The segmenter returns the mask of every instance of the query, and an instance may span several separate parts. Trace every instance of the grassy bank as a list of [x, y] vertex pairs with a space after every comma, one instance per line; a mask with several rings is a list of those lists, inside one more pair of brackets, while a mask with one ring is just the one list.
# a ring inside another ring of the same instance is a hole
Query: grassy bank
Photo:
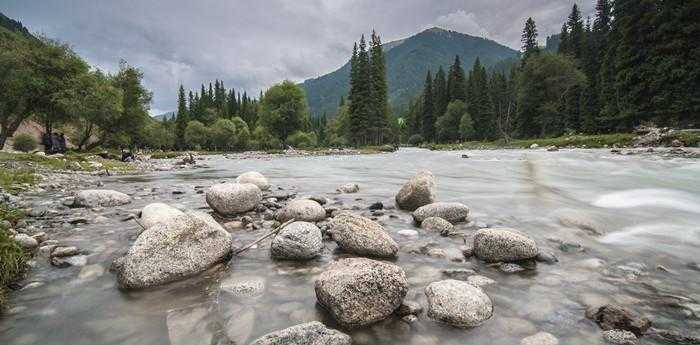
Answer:
[[535, 143], [541, 147], [553, 146], [562, 147], [575, 147], [600, 148], [617, 146], [622, 147], [631, 145], [633, 139], [636, 134], [626, 133], [620, 133], [618, 134], [586, 135], [571, 135], [552, 138], [528, 139], [520, 139], [512, 140], [507, 143], [502, 140], [487, 142], [469, 142], [454, 144], [433, 144], [425, 147], [435, 150], [456, 150], [479, 149], [509, 149], [528, 148]]
[[7, 307], [7, 294], [6, 290], [9, 283], [19, 278], [26, 269], [26, 261], [28, 256], [18, 244], [11, 237], [7, 224], [8, 222], [12, 227], [24, 216], [21, 211], [11, 208], [4, 204], [0, 204], [0, 313]]
[[7, 165], [12, 162], [15, 165], [21, 166], [23, 170], [27, 171], [43, 169], [53, 171], [61, 170], [68, 171], [81, 171], [88, 172], [108, 170], [112, 172], [126, 172], [133, 171], [134, 167], [131, 164], [112, 159], [105, 159], [90, 153], [67, 153], [63, 155], [44, 156], [36, 154], [26, 153], [8, 153], [2, 152], [0, 155], [0, 164]]

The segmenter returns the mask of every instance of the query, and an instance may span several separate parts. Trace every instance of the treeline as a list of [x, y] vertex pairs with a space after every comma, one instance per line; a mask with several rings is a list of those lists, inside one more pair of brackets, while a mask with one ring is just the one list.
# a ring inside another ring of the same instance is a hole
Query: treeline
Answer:
[[88, 149], [99, 146], [122, 147], [139, 147], [150, 139], [147, 130], [150, 119], [148, 112], [152, 94], [142, 86], [143, 75], [139, 70], [122, 61], [118, 72], [112, 75], [92, 68], [67, 45], [49, 39], [32, 37], [26, 30], [10, 31], [0, 26], [0, 150], [25, 120], [33, 119], [42, 125], [46, 133], [69, 129], [73, 143], [81, 149]]
[[301, 148], [316, 147], [320, 143], [309, 118], [308, 108], [303, 90], [292, 82], [286, 81], [273, 86], [264, 93], [260, 93], [259, 99], [250, 98], [245, 91], [242, 95], [233, 89], [227, 90], [223, 82], [217, 81], [207, 89], [202, 85], [200, 92], [186, 92], [181, 85], [178, 92], [178, 105], [177, 116], [170, 120], [165, 120], [161, 126], [168, 134], [164, 135], [168, 140], [156, 148], [181, 150], [192, 149], [220, 150], [222, 151], [256, 149], [260, 150], [271, 149], [279, 149], [289, 146]]
[[523, 29], [521, 62], [512, 67], [510, 73], [489, 72], [477, 59], [466, 77], [457, 57], [447, 73], [441, 68], [433, 75], [428, 72], [422, 94], [412, 101], [407, 112], [403, 116], [407, 121], [401, 132], [411, 143], [430, 142], [452, 142], [460, 140], [485, 140], [558, 136], [573, 132], [589, 133], [626, 132], [643, 123], [677, 127], [698, 125], [700, 118], [700, 45], [697, 40], [700, 35], [700, 23], [696, 19], [700, 12], [700, 3], [691, 1], [625, 0], [597, 0], [595, 19], [584, 19], [575, 4], [561, 31], [559, 52], [548, 53], [536, 43], [538, 34], [535, 21], [529, 17]]

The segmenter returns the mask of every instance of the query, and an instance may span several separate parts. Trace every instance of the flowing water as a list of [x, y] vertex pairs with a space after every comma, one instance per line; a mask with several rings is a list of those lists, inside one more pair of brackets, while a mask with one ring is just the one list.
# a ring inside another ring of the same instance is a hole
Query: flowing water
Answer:
[[[332, 260], [343, 256], [329, 240], [321, 258], [305, 263], [277, 262], [269, 258], [269, 245], [263, 245], [201, 275], [154, 289], [121, 292], [108, 268], [113, 259], [125, 252], [138, 234], [136, 223], [120, 221], [130, 212], [156, 200], [191, 209], [206, 207], [203, 194], [196, 194], [194, 186], [209, 186], [250, 170], [262, 171], [274, 185], [306, 195], [325, 195], [335, 204], [362, 209], [356, 212], [368, 213], [367, 207], [378, 200], [389, 206], [401, 185], [420, 169], [430, 169], [438, 179], [438, 200], [463, 202], [471, 208], [471, 223], [456, 227], [468, 237], [480, 226], [507, 226], [523, 230], [535, 239], [542, 250], [554, 253], [560, 262], [552, 265], [538, 263], [534, 269], [516, 274], [506, 274], [473, 258], [459, 263], [461, 238], [445, 238], [415, 227], [408, 212], [389, 210], [378, 219], [402, 248], [396, 263], [405, 270], [409, 283], [408, 298], [427, 306], [423, 290], [430, 282], [445, 279], [441, 270], [471, 267], [498, 283], [484, 287], [494, 302], [494, 317], [474, 329], [456, 329], [436, 323], [423, 314], [412, 324], [393, 318], [366, 328], [346, 331], [356, 344], [518, 344], [522, 338], [544, 330], [556, 335], [562, 344], [603, 344], [600, 328], [584, 316], [587, 307], [614, 302], [649, 317], [655, 327], [693, 334], [700, 328], [700, 273], [689, 264], [700, 259], [700, 161], [694, 160], [614, 155], [602, 150], [545, 151], [468, 151], [469, 159], [460, 158], [462, 152], [433, 152], [408, 148], [395, 153], [376, 155], [309, 157], [238, 160], [213, 155], [204, 161], [210, 168], [184, 172], [161, 172], [135, 177], [104, 178], [105, 188], [126, 192], [135, 198], [131, 205], [103, 210], [107, 221], [48, 230], [51, 237], [89, 251], [87, 266], [56, 269], [40, 257], [26, 282], [39, 281], [44, 285], [11, 293], [14, 309], [0, 320], [0, 344], [207, 344], [210, 334], [224, 330], [249, 341], [265, 333], [315, 319], [337, 327], [316, 302], [312, 281]], [[221, 278], [264, 279], [264, 295], [243, 301], [220, 300], [217, 293]], [[445, 258], [408, 253], [404, 248], [433, 241], [447, 253]], [[236, 244], [248, 243], [268, 230], [233, 232]], [[335, 194], [336, 187], [347, 182], [359, 183], [361, 190], [355, 194]], [[34, 200], [57, 204], [59, 195], [34, 195]], [[397, 232], [406, 229], [418, 230], [419, 237], [404, 237]], [[651, 338], [642, 338], [643, 344], [662, 344]], [[560, 245], [561, 241], [583, 245], [583, 250], [575, 246]], [[227, 323], [220, 320], [222, 314], [234, 316]], [[84, 215], [95, 217], [93, 211], [84, 210]], [[175, 189], [185, 194], [171, 194]]]

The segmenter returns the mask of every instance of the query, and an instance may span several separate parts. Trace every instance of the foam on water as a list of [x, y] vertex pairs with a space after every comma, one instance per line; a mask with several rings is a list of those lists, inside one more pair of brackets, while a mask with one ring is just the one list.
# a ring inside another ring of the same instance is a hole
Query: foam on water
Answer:
[[700, 213], [700, 202], [690, 194], [681, 191], [669, 189], [632, 189], [628, 190], [616, 192], [603, 195], [593, 202], [592, 205], [605, 208], [630, 208], [644, 206], [652, 206], [676, 209], [688, 212]]

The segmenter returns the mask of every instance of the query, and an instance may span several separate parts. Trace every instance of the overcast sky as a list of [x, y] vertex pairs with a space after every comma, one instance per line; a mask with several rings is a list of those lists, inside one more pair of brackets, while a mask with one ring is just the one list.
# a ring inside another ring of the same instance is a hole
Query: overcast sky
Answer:
[[[385, 42], [408, 37], [424, 29], [436, 26], [494, 40], [519, 50], [521, 31], [526, 18], [531, 15], [537, 23], [542, 43], [549, 34], [557, 33], [575, 1], [563, 0], [311, 0], [109, 0], [0, 0], [0, 12], [20, 21], [32, 31], [67, 42], [92, 65], [113, 72], [122, 58], [143, 70], [146, 86], [154, 92], [152, 115], [176, 109], [176, 89], [181, 82], [188, 89], [197, 89], [201, 83], [219, 78], [224, 80], [226, 86], [245, 90], [254, 95], [273, 84], [285, 79], [300, 81], [334, 71], [348, 60], [353, 41], [375, 28]], [[585, 17], [592, 13], [593, 0], [579, 2]]]

